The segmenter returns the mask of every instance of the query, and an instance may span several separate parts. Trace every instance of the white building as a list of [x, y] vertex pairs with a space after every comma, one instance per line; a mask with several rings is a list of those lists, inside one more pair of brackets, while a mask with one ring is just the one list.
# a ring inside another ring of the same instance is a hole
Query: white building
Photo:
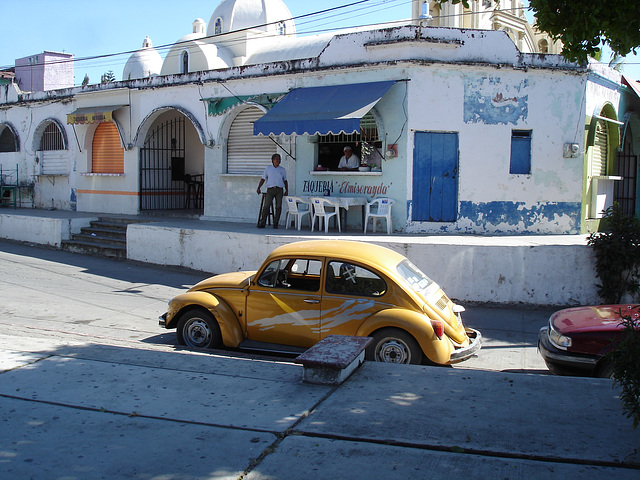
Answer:
[[[559, 55], [538, 53], [559, 48], [532, 30], [516, 2], [471, 1], [469, 13], [460, 5], [427, 9], [414, 1], [413, 18], [380, 28], [298, 37], [291, 15], [282, 0], [222, 0], [206, 24], [201, 18], [193, 22], [192, 32], [178, 40], [161, 62], [149, 39], [128, 61], [121, 82], [27, 94], [14, 85], [0, 86], [0, 162], [4, 168], [16, 168], [25, 182], [33, 180], [36, 207], [96, 212], [136, 214], [152, 210], [191, 209], [206, 219], [255, 223], [260, 202], [256, 189], [261, 174], [274, 152], [280, 153], [289, 176], [290, 195], [318, 195], [328, 189], [336, 196], [391, 197], [397, 201], [393, 208], [394, 229], [411, 233], [575, 234], [596, 228], [601, 211], [615, 199], [624, 201], [635, 213], [637, 154], [640, 150], [639, 98], [632, 81], [625, 83], [619, 74], [598, 64], [583, 67], [565, 62]], [[367, 172], [335, 172], [344, 145], [351, 145], [358, 157], [369, 151]], [[362, 227], [359, 211], [349, 211], [349, 227]]]

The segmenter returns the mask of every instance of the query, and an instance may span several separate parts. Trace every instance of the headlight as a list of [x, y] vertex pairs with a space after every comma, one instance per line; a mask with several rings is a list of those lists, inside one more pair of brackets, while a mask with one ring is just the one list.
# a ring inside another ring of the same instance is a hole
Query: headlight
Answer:
[[560, 349], [565, 350], [573, 344], [570, 337], [563, 335], [558, 332], [551, 326], [549, 328], [549, 336], [550, 340], [556, 347]]

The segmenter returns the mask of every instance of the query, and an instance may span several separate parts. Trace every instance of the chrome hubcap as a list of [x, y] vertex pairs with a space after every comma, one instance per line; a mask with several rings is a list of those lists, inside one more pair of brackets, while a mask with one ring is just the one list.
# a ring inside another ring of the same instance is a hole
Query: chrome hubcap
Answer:
[[381, 344], [378, 351], [378, 361], [390, 363], [408, 363], [410, 359], [409, 349], [404, 343], [396, 339], [391, 339]]
[[188, 345], [194, 347], [202, 347], [210, 344], [212, 333], [207, 324], [203, 319], [195, 319], [191, 320], [185, 329], [185, 340]]

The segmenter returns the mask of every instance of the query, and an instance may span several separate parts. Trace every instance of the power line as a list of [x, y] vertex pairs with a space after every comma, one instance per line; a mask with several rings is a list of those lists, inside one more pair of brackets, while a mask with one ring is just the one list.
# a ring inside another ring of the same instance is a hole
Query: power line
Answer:
[[[71, 62], [75, 63], [94, 60], [110, 58], [122, 55], [131, 55], [140, 49], [133, 50], [76, 58], [65, 60], [56, 60], [47, 64], [69, 63]], [[295, 20], [323, 14], [329, 12], [351, 7], [357, 5], [367, 3], [374, 0], [360, 0], [344, 5], [330, 8], [297, 16], [282, 21]], [[250, 30], [280, 23], [280, 21], [256, 25], [217, 35], [201, 37], [196, 40], [203, 40], [215, 37], [221, 37]], [[191, 42], [191, 40], [180, 42], [176, 42], [155, 47], [156, 51], [168, 50], [177, 45]], [[34, 63], [29, 66], [42, 66], [44, 63]], [[13, 66], [0, 66], [0, 70], [14, 67]]]
[[[230, 47], [244, 40], [225, 39], [225, 38], [241, 32], [273, 25], [282, 22], [304, 20], [296, 23], [296, 30], [298, 35], [309, 35], [327, 33], [338, 30], [348, 30], [352, 29], [397, 24], [404, 20], [396, 20], [371, 24], [357, 24], [353, 26], [316, 29], [325, 25], [341, 14], [343, 19], [362, 17], [363, 13], [374, 13], [386, 10], [400, 5], [413, 3], [409, 0], [359, 0], [351, 3], [304, 14], [279, 21], [256, 25], [216, 35], [205, 36], [192, 40], [161, 45], [153, 48], [159, 53], [169, 52], [174, 47], [194, 41], [202, 41], [216, 37], [217, 46]], [[121, 56], [132, 55], [140, 50], [136, 49], [119, 52], [48, 62], [47, 65], [72, 62], [76, 64], [82, 63], [89, 68], [106, 67], [113, 65], [123, 65], [123, 60], [112, 61]], [[433, 20], [478, 15], [486, 12], [463, 12], [455, 14], [434, 16]], [[531, 7], [517, 7], [509, 9], [501, 9], [500, 12], [516, 12], [522, 10], [532, 10]], [[315, 24], [315, 29], [301, 30], [297, 27], [305, 25], [311, 28], [311, 24]], [[262, 34], [260, 38], [282, 36], [278, 34], [266, 35]], [[13, 66], [0, 66], [0, 71], [13, 67]], [[636, 65], [636, 62], [624, 62], [628, 65]], [[28, 66], [42, 65], [45, 63], [35, 63]], [[357, 10], [348, 10], [359, 6]]]

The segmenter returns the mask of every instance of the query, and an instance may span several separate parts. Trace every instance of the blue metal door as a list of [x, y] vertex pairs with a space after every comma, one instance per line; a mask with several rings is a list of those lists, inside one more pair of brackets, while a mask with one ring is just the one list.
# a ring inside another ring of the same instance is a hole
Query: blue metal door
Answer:
[[451, 222], [455, 221], [457, 216], [458, 190], [458, 133], [427, 132], [416, 132], [414, 140], [412, 221]]

